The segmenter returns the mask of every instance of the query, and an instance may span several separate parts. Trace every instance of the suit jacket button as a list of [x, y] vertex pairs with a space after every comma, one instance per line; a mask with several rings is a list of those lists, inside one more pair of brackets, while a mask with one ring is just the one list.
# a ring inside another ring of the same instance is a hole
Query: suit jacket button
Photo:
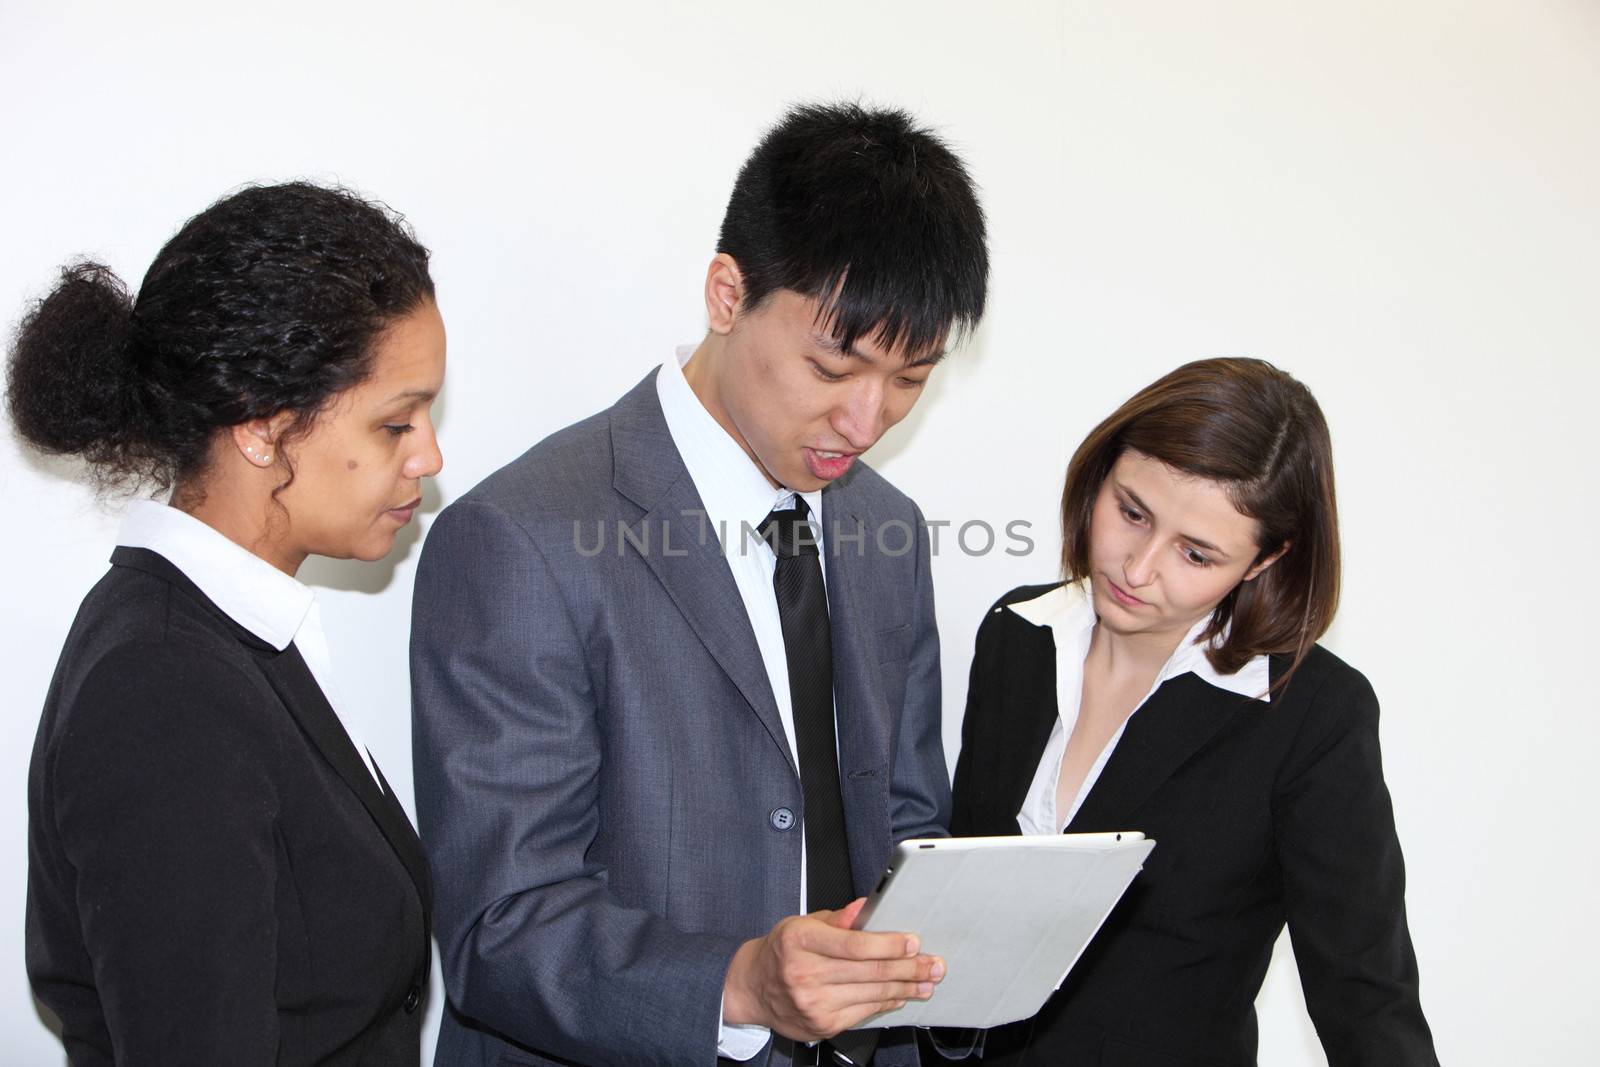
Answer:
[[407, 992], [403, 1005], [404, 1012], [408, 1014], [414, 1013], [418, 1008], [420, 1001], [420, 986], [413, 985]]
[[796, 818], [792, 810], [787, 807], [780, 807], [773, 810], [768, 817], [773, 828], [781, 832], [790, 830], [795, 824]]

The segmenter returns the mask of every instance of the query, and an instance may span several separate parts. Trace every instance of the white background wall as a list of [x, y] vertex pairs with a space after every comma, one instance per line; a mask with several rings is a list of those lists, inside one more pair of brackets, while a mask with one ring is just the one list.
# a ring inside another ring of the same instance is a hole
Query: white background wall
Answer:
[[[1600, 327], [1600, 5], [1592, 0], [1409, 0], [1011, 3], [565, 4], [31, 4], [0, 2], [0, 317], [12, 323], [71, 255], [101, 256], [133, 284], [181, 220], [244, 180], [310, 176], [353, 183], [406, 211], [431, 249], [450, 338], [449, 384], [440, 411], [447, 465], [428, 504], [432, 512], [542, 436], [606, 404], [703, 325], [698, 287], [737, 164], [786, 102], [844, 95], [907, 106], [945, 131], [985, 189], [994, 264], [991, 312], [974, 342], [943, 368], [913, 416], [877, 448], [876, 464], [938, 519], [1033, 522], [1035, 555], [969, 557], [947, 543], [936, 569], [952, 756], [972, 638], [984, 606], [1011, 585], [1055, 576], [1054, 502], [1067, 455], [1084, 432], [1129, 393], [1178, 363], [1207, 354], [1261, 355], [1302, 377], [1319, 394], [1335, 434], [1348, 571], [1343, 611], [1327, 643], [1370, 676], [1383, 700], [1386, 768], [1409, 865], [1409, 908], [1427, 1009], [1444, 1063], [1493, 1065], [1591, 1063], [1593, 906], [1597, 702], [1589, 680], [1600, 563], [1589, 440]], [[5, 714], [0, 726], [0, 1063], [59, 1064], [62, 1052], [36, 1014], [23, 971], [26, 769], [39, 706], [77, 601], [103, 570], [117, 521], [60, 464], [21, 454], [10, 433], [0, 436]], [[419, 529], [382, 566], [310, 563], [358, 726], [403, 797], [411, 794], [405, 641]], [[1260, 998], [1263, 1064], [1323, 1063], [1284, 946]]]

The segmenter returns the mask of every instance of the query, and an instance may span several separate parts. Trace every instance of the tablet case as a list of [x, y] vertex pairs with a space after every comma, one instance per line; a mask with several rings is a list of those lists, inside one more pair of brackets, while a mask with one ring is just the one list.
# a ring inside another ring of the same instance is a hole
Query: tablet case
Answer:
[[859, 929], [916, 933], [924, 952], [944, 958], [948, 971], [928, 1001], [916, 1001], [858, 1024], [862, 1028], [913, 1025], [987, 1028], [1034, 1015], [1064, 979], [1156, 844], [1138, 833], [909, 840], [898, 844], [890, 867], [856, 922]]

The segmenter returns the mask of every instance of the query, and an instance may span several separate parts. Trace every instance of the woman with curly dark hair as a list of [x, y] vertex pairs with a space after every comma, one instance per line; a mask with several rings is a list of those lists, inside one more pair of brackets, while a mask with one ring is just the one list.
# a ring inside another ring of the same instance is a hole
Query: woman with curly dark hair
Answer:
[[1364, 676], [1316, 643], [1333, 620], [1339, 594], [1340, 556], [1330, 437], [1321, 410], [1305, 385], [1259, 359], [1216, 359], [1187, 364], [1138, 392], [1091, 432], [1070, 460], [1061, 502], [1064, 582], [1014, 589], [991, 608], [979, 630], [954, 784], [953, 832], [960, 836], [1139, 830], [1157, 841], [1146, 865], [1063, 983], [1035, 1018], [987, 1033], [984, 1061], [1005, 1064], [1243, 1065], [1256, 1063], [1255, 999], [1279, 934], [1287, 922], [1311, 1015], [1332, 1067], [1436, 1064], [1405, 915], [1403, 862], [1380, 760], [1377, 699]]
[[73, 265], [20, 324], [8, 365], [10, 415], [22, 438], [45, 452], [82, 457], [101, 488], [157, 488], [171, 500], [131, 502], [107, 574], [87, 595], [68, 636], [44, 707], [30, 766], [27, 967], [36, 996], [59, 1017], [69, 1061], [84, 1064], [415, 1064], [420, 1048], [419, 998], [428, 977], [430, 885], [416, 834], [378, 766], [345, 726], [315, 596], [293, 576], [309, 554], [379, 560], [420, 503], [420, 482], [442, 466], [429, 414], [444, 373], [445, 339], [425, 250], [396, 215], [347, 191], [294, 183], [243, 189], [189, 220], [155, 257], [135, 300], [104, 266]]

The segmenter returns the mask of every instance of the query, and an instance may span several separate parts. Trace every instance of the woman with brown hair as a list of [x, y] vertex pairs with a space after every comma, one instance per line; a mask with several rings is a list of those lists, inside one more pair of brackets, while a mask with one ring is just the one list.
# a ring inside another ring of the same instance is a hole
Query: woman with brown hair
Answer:
[[1338, 599], [1340, 564], [1330, 440], [1322, 412], [1304, 385], [1259, 359], [1216, 359], [1187, 364], [1138, 393], [1089, 434], [1070, 462], [1062, 502], [1064, 583], [1015, 589], [993, 607], [979, 630], [953, 791], [956, 836], [1140, 830], [1158, 842], [1145, 867], [1064, 983], [1036, 1017], [986, 1034], [984, 1062], [1112, 1065], [1255, 1064], [1257, 1038], [1254, 1003], [1278, 935], [1287, 921], [1310, 1012], [1332, 1066], [1436, 1064], [1405, 917], [1403, 864], [1380, 762], [1377, 701], [1364, 676], [1315, 643], [1331, 623]]

